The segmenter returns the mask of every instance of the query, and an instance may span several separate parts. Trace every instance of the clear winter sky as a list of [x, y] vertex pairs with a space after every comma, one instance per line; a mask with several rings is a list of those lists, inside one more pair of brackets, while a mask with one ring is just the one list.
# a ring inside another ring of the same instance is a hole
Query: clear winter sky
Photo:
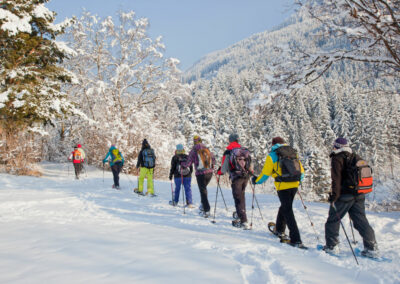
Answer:
[[212, 51], [223, 49], [235, 43], [256, 33], [268, 30], [281, 23], [292, 13], [294, 7], [290, 5], [291, 0], [51, 0], [45, 5], [51, 10], [57, 12], [56, 22], [60, 22], [65, 18], [80, 14], [83, 8], [92, 13], [102, 17], [109, 16], [115, 17], [118, 10], [129, 11], [134, 10], [138, 18], [145, 17], [149, 19], [150, 25], [149, 34], [153, 39], [161, 35], [166, 46], [165, 56], [177, 58], [181, 61], [180, 69], [184, 71], [190, 67], [198, 60]]

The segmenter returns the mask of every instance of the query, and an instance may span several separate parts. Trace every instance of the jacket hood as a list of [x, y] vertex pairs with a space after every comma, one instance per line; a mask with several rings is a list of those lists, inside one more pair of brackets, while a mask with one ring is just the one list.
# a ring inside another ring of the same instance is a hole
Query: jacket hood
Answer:
[[282, 146], [286, 145], [288, 144], [278, 144], [280, 143], [273, 145], [271, 149], [271, 152], [277, 151], [275, 150]]
[[238, 142], [234, 141], [235, 142], [231, 142], [226, 148], [227, 150], [231, 150], [235, 148], [240, 148], [241, 146]]

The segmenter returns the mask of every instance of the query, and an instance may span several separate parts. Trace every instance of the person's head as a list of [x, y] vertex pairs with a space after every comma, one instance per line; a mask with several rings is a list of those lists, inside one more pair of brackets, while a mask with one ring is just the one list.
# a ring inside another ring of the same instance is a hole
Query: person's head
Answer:
[[333, 148], [336, 149], [340, 149], [344, 147], [348, 146], [348, 142], [347, 139], [340, 137], [336, 139], [333, 144]]
[[77, 148], [81, 148], [81, 144], [77, 144]]
[[176, 154], [184, 154], [185, 152], [184, 148], [182, 144], [177, 144], [176, 147]]
[[274, 137], [272, 140], [272, 146], [276, 144], [285, 144], [285, 140], [281, 137]]
[[202, 142], [202, 139], [199, 137], [201, 136], [195, 135], [193, 138], [194, 145], [198, 144]]
[[149, 147], [150, 146], [147, 140], [148, 139], [144, 139], [142, 142], [142, 147]]
[[228, 137], [230, 143], [234, 142], [238, 142], [239, 138], [237, 134], [235, 133], [233, 133], [229, 135], [229, 139]]
[[79, 148], [76, 146], [74, 146], [74, 150], [77, 150]]

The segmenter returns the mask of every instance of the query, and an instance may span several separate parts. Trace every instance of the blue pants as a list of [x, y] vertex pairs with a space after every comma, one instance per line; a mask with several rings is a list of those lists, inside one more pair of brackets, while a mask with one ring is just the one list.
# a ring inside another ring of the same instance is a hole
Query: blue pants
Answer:
[[[191, 177], [183, 177], [183, 185], [185, 190], [186, 200], [187, 204], [192, 204], [192, 200], [191, 183]], [[174, 200], [176, 204], [177, 203], [179, 202], [179, 196], [182, 182], [182, 178], [180, 177], [178, 178], [174, 178], [175, 186], [175, 196]]]

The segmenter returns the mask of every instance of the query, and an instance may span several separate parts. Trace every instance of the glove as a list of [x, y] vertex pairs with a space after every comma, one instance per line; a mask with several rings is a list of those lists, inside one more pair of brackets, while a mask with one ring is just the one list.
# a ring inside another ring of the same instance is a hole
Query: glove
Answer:
[[105, 158], [103, 161], [103, 164], [107, 163], [106, 162]]
[[254, 186], [256, 184], [257, 176], [252, 176], [251, 178], [251, 182]]
[[172, 180], [172, 175], [170, 175], [169, 178], [169, 180]]
[[330, 192], [328, 199], [329, 203], [333, 203], [337, 201], [337, 198], [331, 193]]

